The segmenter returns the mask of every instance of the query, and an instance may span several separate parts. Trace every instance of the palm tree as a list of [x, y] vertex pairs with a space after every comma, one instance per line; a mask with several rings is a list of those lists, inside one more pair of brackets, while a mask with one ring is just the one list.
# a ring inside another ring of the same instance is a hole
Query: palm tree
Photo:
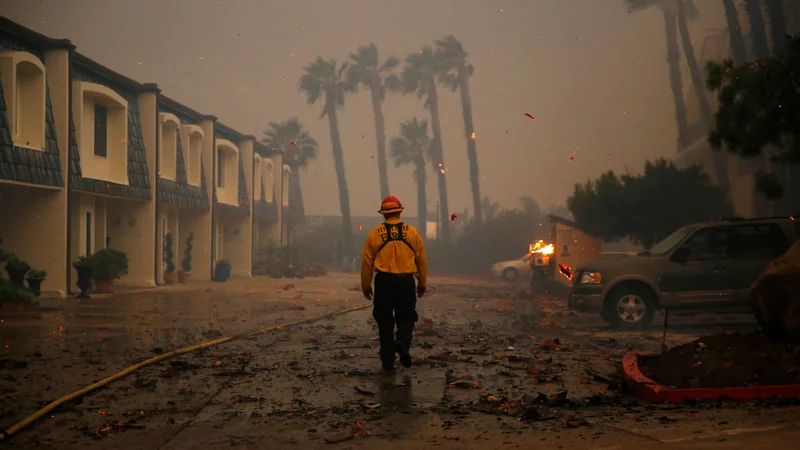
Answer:
[[467, 62], [467, 54], [464, 50], [462, 45], [454, 36], [450, 35], [435, 42], [439, 54], [443, 61], [445, 72], [440, 74], [439, 80], [453, 91], [458, 90], [460, 94], [467, 147], [467, 153], [470, 169], [470, 179], [476, 223], [482, 223], [483, 217], [480, 190], [478, 162], [470, 92], [469, 79], [475, 68]]
[[766, 0], [767, 12], [770, 24], [770, 33], [773, 46], [773, 54], [778, 55], [782, 54], [786, 49], [788, 42], [786, 35], [787, 31], [787, 26], [785, 12], [783, 6], [783, 0]]
[[737, 65], [744, 64], [747, 60], [747, 52], [745, 47], [743, 34], [740, 25], [738, 12], [735, 5], [734, 0], [722, 0], [725, 11], [728, 29], [730, 36], [730, 43], [733, 55], [734, 61]]
[[761, 0], [744, 0], [750, 23], [750, 30], [756, 59], [766, 58], [769, 54], [769, 47], [766, 32], [766, 28], [763, 16], [763, 9]]
[[283, 153], [283, 160], [294, 162], [294, 164], [290, 164], [291, 176], [296, 177], [299, 183], [299, 168], [306, 169], [309, 163], [317, 158], [318, 152], [318, 143], [302, 125], [296, 117], [294, 117], [282, 122], [270, 122], [265, 131], [261, 142], [271, 149], [279, 151]]
[[400, 124], [400, 136], [393, 138], [390, 142], [390, 153], [396, 168], [405, 165], [414, 165], [414, 177], [417, 184], [419, 232], [424, 236], [427, 226], [426, 167], [426, 159], [430, 159], [431, 141], [428, 135], [428, 124], [426, 120], [419, 121], [415, 118]]
[[680, 51], [678, 45], [678, 33], [677, 16], [675, 8], [667, 7], [666, 0], [625, 0], [630, 13], [657, 5], [662, 9], [664, 19], [667, 50], [667, 59], [669, 66], [669, 73], [670, 83], [675, 109], [675, 115], [681, 149], [687, 144], [689, 136], [689, 130], [687, 114], [683, 91], [680, 63]]
[[261, 141], [266, 147], [283, 152], [284, 160], [294, 162], [297, 167], [306, 168], [310, 162], [316, 159], [318, 154], [318, 143], [303, 126], [295, 116], [289, 119], [281, 122], [270, 122]]
[[324, 101], [320, 118], [328, 116], [334, 163], [338, 183], [340, 207], [342, 215], [343, 235], [342, 252], [346, 255], [352, 254], [353, 248], [353, 234], [348, 189], [343, 156], [343, 152], [338, 125], [337, 109], [344, 107], [345, 94], [352, 91], [352, 87], [348, 85], [343, 75], [347, 68], [347, 62], [338, 67], [336, 60], [327, 60], [319, 57], [304, 68], [305, 74], [300, 77], [298, 90], [306, 94], [308, 104], [314, 104], [320, 100]]
[[437, 176], [439, 196], [439, 220], [442, 241], [447, 245], [450, 241], [451, 235], [449, 225], [449, 210], [447, 198], [447, 190], [441, 134], [441, 125], [439, 115], [438, 96], [436, 84], [437, 77], [443, 72], [443, 63], [431, 46], [427, 45], [417, 52], [409, 54], [405, 59], [405, 64], [401, 77], [403, 94], [414, 94], [420, 99], [425, 99], [424, 105], [431, 113], [432, 137], [430, 155], [430, 160]]
[[692, 0], [675, 0], [675, 4], [678, 18], [678, 26], [680, 34], [680, 39], [689, 70], [692, 83], [694, 90], [699, 102], [702, 118], [706, 125], [710, 127], [713, 119], [713, 114], [705, 87], [704, 79], [695, 55], [693, 41], [688, 26], [689, 20], [696, 18], [698, 13], [696, 8]]
[[348, 81], [355, 90], [360, 84], [370, 90], [374, 117], [377, 146], [377, 159], [379, 174], [381, 200], [390, 194], [387, 169], [385, 124], [382, 106], [387, 91], [400, 89], [399, 78], [391, 72], [400, 65], [400, 59], [392, 56], [382, 63], [380, 62], [378, 50], [374, 43], [367, 46], [360, 46], [356, 52], [350, 55], [351, 63], [346, 73]]

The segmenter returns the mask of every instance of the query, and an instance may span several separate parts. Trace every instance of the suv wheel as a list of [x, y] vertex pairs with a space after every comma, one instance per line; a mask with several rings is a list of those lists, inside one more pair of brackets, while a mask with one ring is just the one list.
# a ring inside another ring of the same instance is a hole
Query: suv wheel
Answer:
[[610, 324], [615, 327], [622, 328], [634, 328], [644, 326], [648, 324], [652, 321], [656, 306], [655, 298], [652, 292], [645, 288], [640, 288], [632, 286], [621, 286], [612, 290], [607, 296], [601, 317]]
[[512, 281], [516, 279], [517, 278], [519, 274], [517, 269], [512, 267], [508, 267], [503, 271], [502, 275], [504, 279], [508, 281]]

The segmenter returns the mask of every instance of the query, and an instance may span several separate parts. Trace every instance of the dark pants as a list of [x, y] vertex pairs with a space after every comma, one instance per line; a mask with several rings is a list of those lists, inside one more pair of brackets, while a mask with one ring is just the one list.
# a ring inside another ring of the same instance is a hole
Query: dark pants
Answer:
[[416, 310], [416, 287], [414, 277], [410, 275], [387, 274], [378, 272], [375, 277], [374, 284], [373, 316], [377, 323], [379, 331], [381, 361], [385, 363], [393, 363], [395, 358], [394, 344], [395, 340], [394, 331], [395, 323], [397, 326], [397, 333], [396, 340], [409, 348], [411, 344], [413, 330], [418, 317]]

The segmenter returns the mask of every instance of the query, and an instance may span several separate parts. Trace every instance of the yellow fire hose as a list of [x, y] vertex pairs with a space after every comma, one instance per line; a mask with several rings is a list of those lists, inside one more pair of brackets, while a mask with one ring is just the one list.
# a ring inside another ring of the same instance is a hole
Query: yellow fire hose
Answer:
[[331, 313], [326, 315], [258, 329], [230, 337], [226, 337], [166, 353], [141, 362], [120, 372], [52, 402], [40, 410], [4, 431], [0, 431], [0, 442], [8, 439], [13, 435], [66, 402], [73, 400], [126, 376], [142, 368], [167, 359], [183, 354], [229, 342], [248, 338], [271, 331], [288, 328], [321, 320], [371, 307], [371, 304], [366, 304]]

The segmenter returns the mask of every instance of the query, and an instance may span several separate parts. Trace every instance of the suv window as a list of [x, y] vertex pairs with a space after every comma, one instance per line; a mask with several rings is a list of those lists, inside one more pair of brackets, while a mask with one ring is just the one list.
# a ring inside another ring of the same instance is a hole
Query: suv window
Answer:
[[783, 254], [788, 248], [790, 243], [781, 227], [777, 224], [771, 223], [766, 223], [762, 224], [757, 224], [737, 225], [732, 227], [732, 231], [734, 236], [731, 248], [731, 257], [750, 258], [778, 257]]
[[729, 229], [721, 227], [699, 229], [680, 247], [689, 249], [689, 256], [686, 260], [696, 261], [701, 260], [718, 259], [728, 257], [729, 239]]

